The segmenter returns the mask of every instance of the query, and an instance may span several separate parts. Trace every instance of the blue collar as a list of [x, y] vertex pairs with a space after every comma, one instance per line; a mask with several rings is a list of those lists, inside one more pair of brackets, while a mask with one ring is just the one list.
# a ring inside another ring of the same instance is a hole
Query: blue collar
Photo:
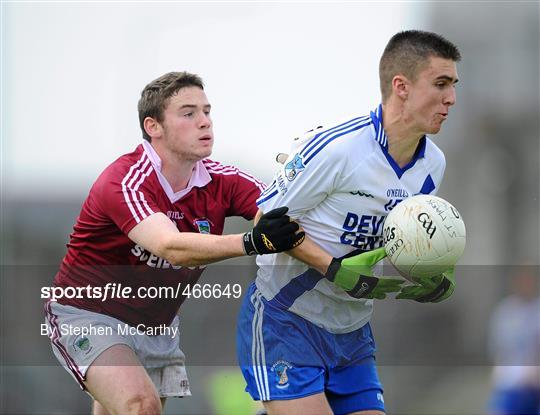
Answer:
[[382, 104], [380, 104], [375, 111], [371, 111], [370, 114], [375, 130], [375, 136], [374, 138], [379, 144], [390, 165], [394, 170], [399, 179], [406, 171], [414, 166], [417, 160], [425, 157], [426, 139], [425, 134], [420, 140], [410, 163], [402, 168], [397, 164], [388, 152], [388, 139], [383, 127], [382, 108]]
[[371, 111], [370, 114], [375, 130], [376, 134], [374, 138], [380, 144], [382, 148], [387, 149], [388, 147], [388, 140], [385, 132], [383, 128], [382, 108], [382, 104], [380, 104], [375, 111]]

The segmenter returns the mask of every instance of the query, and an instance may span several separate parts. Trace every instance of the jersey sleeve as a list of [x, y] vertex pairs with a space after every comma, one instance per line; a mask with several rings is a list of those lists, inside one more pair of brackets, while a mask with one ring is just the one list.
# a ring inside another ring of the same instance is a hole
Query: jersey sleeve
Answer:
[[273, 181], [257, 201], [257, 205], [264, 213], [278, 207], [285, 206], [289, 208], [288, 215], [299, 220], [305, 213], [319, 204], [338, 187], [341, 179], [341, 163], [337, 146], [328, 139], [320, 138], [319, 133], [298, 139], [293, 143], [289, 157], [279, 168], [274, 177]]
[[149, 216], [160, 211], [155, 199], [155, 192], [152, 188], [149, 176], [154, 173], [151, 164], [146, 165], [142, 164], [139, 166], [135, 165], [126, 171], [115, 171], [111, 165], [97, 180], [92, 189], [95, 203], [103, 215], [110, 219], [126, 236], [136, 225]]

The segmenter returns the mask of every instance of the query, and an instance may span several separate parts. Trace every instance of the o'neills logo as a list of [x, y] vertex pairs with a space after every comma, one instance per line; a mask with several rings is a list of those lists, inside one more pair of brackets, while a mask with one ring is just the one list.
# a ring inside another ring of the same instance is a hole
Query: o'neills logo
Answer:
[[184, 218], [184, 214], [180, 211], [167, 211], [167, 217], [168, 217], [172, 220], [180, 220]]

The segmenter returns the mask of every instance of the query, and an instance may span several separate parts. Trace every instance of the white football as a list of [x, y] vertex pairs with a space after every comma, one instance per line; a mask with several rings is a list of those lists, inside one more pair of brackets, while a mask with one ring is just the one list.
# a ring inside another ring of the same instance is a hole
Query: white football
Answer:
[[390, 261], [404, 278], [432, 276], [442, 273], [455, 265], [464, 252], [466, 237], [465, 225], [457, 209], [445, 200], [439, 197], [428, 195], [417, 195], [404, 200], [391, 211], [385, 220], [383, 231], [385, 250]]

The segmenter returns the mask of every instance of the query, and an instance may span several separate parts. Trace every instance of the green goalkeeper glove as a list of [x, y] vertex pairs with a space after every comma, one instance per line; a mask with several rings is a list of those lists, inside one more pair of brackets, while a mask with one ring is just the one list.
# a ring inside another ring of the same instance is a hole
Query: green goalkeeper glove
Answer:
[[385, 257], [386, 253], [383, 247], [347, 258], [333, 258], [325, 277], [332, 282], [343, 289], [351, 296], [355, 298], [378, 299], [386, 299], [386, 293], [399, 292], [401, 288], [400, 286], [404, 281], [401, 279], [394, 279], [382, 277], [378, 278], [373, 276], [373, 266]]
[[396, 299], [408, 299], [423, 303], [430, 302], [436, 303], [444, 300], [451, 296], [455, 288], [455, 284], [454, 267], [452, 266], [449, 270], [441, 274], [431, 277], [417, 277], [413, 278], [416, 284], [403, 287], [400, 292], [396, 297]]

